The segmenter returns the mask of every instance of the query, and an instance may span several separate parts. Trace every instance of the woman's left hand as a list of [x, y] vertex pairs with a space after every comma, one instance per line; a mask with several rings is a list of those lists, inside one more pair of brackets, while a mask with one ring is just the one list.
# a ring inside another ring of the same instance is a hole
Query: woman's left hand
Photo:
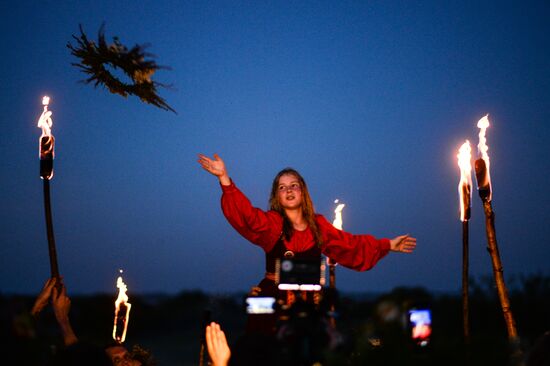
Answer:
[[390, 249], [391, 251], [407, 253], [411, 253], [416, 247], [416, 238], [410, 237], [412, 236], [406, 235], [402, 235], [397, 237], [390, 240]]

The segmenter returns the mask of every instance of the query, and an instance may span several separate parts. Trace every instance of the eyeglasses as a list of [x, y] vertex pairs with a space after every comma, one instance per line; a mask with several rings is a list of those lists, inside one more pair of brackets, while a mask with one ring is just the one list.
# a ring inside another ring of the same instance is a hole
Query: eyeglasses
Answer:
[[278, 187], [278, 191], [280, 192], [284, 192], [289, 190], [294, 191], [296, 192], [301, 191], [301, 185], [298, 183], [291, 183], [289, 186], [281, 185]]

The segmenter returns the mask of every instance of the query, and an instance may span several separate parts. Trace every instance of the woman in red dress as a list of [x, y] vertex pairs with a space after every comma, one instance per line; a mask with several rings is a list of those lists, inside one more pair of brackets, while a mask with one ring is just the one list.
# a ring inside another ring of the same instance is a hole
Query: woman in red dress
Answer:
[[403, 235], [390, 239], [378, 239], [369, 234], [356, 235], [337, 229], [321, 215], [315, 213], [306, 183], [297, 171], [287, 168], [278, 173], [273, 182], [269, 203], [271, 207], [267, 212], [253, 206], [248, 199], [236, 186], [229, 176], [223, 161], [216, 153], [212, 158], [200, 154], [198, 161], [205, 170], [218, 178], [222, 189], [222, 210], [229, 223], [245, 238], [263, 249], [266, 254], [266, 276], [259, 287], [263, 290], [262, 296], [272, 296], [272, 285], [274, 278], [274, 262], [277, 258], [286, 257], [297, 258], [324, 255], [343, 266], [359, 271], [369, 270], [390, 251], [408, 253], [412, 252], [416, 246], [416, 239], [408, 235]]

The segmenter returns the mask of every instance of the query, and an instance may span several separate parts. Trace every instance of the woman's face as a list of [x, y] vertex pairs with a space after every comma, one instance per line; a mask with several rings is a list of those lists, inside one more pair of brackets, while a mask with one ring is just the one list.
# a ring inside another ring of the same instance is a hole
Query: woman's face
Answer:
[[278, 197], [281, 207], [285, 209], [295, 209], [301, 207], [302, 201], [302, 188], [298, 178], [291, 174], [283, 174], [279, 179], [277, 190]]

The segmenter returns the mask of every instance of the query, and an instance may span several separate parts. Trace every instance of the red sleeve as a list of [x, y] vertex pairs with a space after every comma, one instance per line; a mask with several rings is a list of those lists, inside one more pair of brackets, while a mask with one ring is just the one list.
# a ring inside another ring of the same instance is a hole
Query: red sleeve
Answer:
[[346, 267], [359, 271], [365, 271], [370, 269], [382, 258], [390, 251], [390, 244], [389, 239], [377, 239], [371, 235], [354, 235], [337, 229], [331, 224], [321, 215], [317, 215], [317, 223], [321, 231], [323, 240], [322, 251], [325, 255]]
[[221, 185], [223, 193], [221, 200], [221, 205], [224, 215], [233, 228], [245, 238], [255, 244], [260, 246], [267, 252], [271, 250], [279, 238], [281, 234], [283, 220], [279, 214], [273, 211], [266, 212], [253, 206], [245, 195], [232, 183], [228, 186]]

